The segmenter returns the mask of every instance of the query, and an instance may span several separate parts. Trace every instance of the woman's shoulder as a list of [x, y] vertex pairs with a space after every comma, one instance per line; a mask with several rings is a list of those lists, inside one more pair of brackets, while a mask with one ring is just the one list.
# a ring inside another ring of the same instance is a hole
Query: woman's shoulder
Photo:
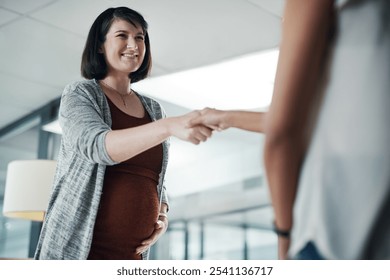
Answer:
[[97, 80], [91, 79], [93, 80], [78, 80], [71, 82], [65, 86], [64, 93], [69, 93], [76, 92], [80, 93], [84, 92], [87, 93], [91, 93], [98, 92], [99, 88], [99, 86], [96, 81]]

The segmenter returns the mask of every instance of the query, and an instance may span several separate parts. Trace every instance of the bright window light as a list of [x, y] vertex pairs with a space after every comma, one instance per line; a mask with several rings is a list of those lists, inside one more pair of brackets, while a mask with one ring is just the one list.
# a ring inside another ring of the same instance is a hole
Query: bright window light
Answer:
[[211, 107], [219, 109], [252, 109], [268, 107], [271, 101], [278, 56], [278, 50], [268, 50], [244, 56], [224, 62], [216, 64], [157, 77], [152, 77], [139, 82], [133, 85], [134, 89], [139, 92], [177, 105], [191, 109], [201, 109], [204, 107]]

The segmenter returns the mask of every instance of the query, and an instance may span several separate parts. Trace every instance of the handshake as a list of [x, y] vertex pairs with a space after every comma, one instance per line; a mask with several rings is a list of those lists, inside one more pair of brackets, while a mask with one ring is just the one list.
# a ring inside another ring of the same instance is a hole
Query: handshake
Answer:
[[201, 110], [196, 110], [181, 116], [170, 118], [171, 124], [169, 127], [170, 135], [174, 136], [182, 140], [190, 142], [197, 145], [201, 142], [204, 142], [211, 137], [213, 131], [221, 131], [233, 127], [249, 131], [258, 132], [264, 132], [266, 112], [256, 112], [233, 110], [220, 110], [209, 108], [205, 108]]

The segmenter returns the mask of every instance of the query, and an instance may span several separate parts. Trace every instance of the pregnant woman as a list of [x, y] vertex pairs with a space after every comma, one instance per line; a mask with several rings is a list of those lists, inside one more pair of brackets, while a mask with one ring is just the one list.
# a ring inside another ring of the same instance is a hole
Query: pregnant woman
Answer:
[[203, 126], [189, 127], [188, 122], [200, 113], [193, 112], [178, 117], [166, 118], [160, 105], [155, 101], [132, 90], [131, 84], [147, 77], [151, 67], [151, 54], [146, 20], [137, 12], [125, 7], [109, 8], [98, 16], [90, 29], [82, 57], [81, 72], [85, 80], [72, 83], [67, 86], [62, 94], [59, 118], [63, 133], [52, 194], [35, 255], [35, 259], [147, 259], [150, 248], [166, 230], [168, 225], [167, 213], [168, 209], [168, 202], [164, 184], [164, 177], [167, 165], [168, 145], [167, 139], [171, 136], [197, 144], [211, 136], [211, 130]]

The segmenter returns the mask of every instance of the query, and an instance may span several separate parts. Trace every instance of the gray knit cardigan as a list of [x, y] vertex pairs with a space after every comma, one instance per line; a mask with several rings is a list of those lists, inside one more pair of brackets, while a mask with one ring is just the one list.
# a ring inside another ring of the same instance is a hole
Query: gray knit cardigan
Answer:
[[[94, 226], [102, 190], [106, 165], [117, 165], [108, 155], [105, 145], [105, 137], [110, 130], [112, 121], [107, 99], [96, 80], [85, 80], [72, 83], [65, 88], [62, 95], [59, 116], [59, 121], [63, 132], [55, 178], [51, 197], [35, 254], [35, 259], [86, 259], [89, 253], [92, 239]], [[164, 183], [164, 178], [167, 166], [169, 144], [166, 140], [163, 144], [163, 163], [157, 187], [160, 202], [168, 204]], [[164, 118], [165, 114], [159, 104], [154, 100], [136, 93], [153, 121]], [[143, 259], [148, 259], [149, 250], [142, 255]]]

